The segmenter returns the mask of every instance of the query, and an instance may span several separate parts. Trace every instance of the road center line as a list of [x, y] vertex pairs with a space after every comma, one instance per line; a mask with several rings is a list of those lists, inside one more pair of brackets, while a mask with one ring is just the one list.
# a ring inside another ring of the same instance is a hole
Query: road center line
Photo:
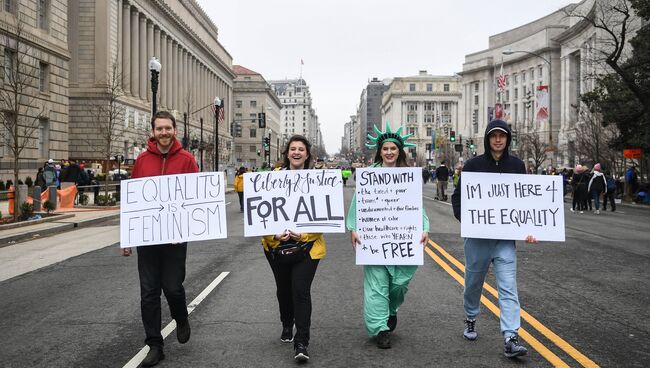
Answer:
[[[594, 368], [599, 366], [597, 364], [576, 349], [566, 341], [552, 331], [537, 320], [537, 319], [521, 308], [521, 315], [523, 319], [544, 336], [569, 355], [584, 367]], [[461, 272], [465, 273], [465, 268], [463, 264], [447, 252], [440, 246], [431, 240], [428, 243], [441, 254], [451, 263], [458, 268]], [[496, 298], [498, 298], [498, 292], [486, 282], [483, 288]]]
[[[195, 308], [204, 300], [229, 273], [230, 272], [223, 272], [213, 280], [187, 307], [188, 311], [188, 314], [192, 313]], [[135, 368], [139, 366], [146, 356], [149, 350], [149, 346], [144, 346], [130, 361], [123, 366], [123, 368]], [[163, 339], [165, 339], [176, 327], [176, 323], [173, 319], [161, 332]]]

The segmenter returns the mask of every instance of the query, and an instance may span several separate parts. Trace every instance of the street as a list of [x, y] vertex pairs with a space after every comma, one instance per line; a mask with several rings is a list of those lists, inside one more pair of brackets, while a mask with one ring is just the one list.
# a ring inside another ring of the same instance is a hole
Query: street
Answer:
[[[569, 212], [570, 203], [566, 203], [566, 243], [518, 244], [518, 283], [522, 314], [521, 342], [529, 348], [529, 355], [512, 361], [503, 356], [503, 341], [499, 332], [498, 309], [493, 272], [489, 273], [477, 327], [479, 339], [470, 343], [463, 338], [462, 280], [464, 257], [459, 223], [453, 218], [451, 204], [434, 200], [436, 186], [430, 183], [424, 186], [424, 203], [431, 223], [430, 242], [425, 249], [425, 262], [416, 273], [398, 317], [398, 326], [392, 336], [392, 349], [381, 350], [367, 337], [362, 323], [363, 269], [355, 264], [348, 234], [327, 234], [328, 255], [320, 264], [312, 288], [313, 308], [309, 366], [316, 367], [502, 367], [543, 367], [560, 366], [650, 367], [649, 280], [645, 271], [650, 259], [648, 225], [650, 210], [621, 204], [615, 212], [577, 214]], [[0, 248], [0, 260], [9, 252], [19, 255], [22, 247], [64, 244], [68, 247], [94, 245], [88, 252], [0, 281], [0, 329], [3, 337], [0, 346], [0, 360], [2, 367], [123, 367], [133, 359], [132, 367], [139, 363], [136, 356], [143, 347], [144, 331], [142, 327], [136, 256], [126, 258], [119, 255], [117, 219], [97, 226]], [[186, 287], [193, 337], [185, 346], [177, 343], [174, 330], [165, 340], [165, 359], [159, 367], [281, 367], [293, 365], [292, 345], [279, 342], [281, 330], [273, 276], [262, 251], [259, 238], [245, 238], [236, 193], [227, 194], [228, 239], [189, 244], [188, 249]], [[344, 189], [347, 209], [353, 192], [354, 180]], [[170, 322], [168, 307], [163, 297], [163, 328]], [[210, 284], [213, 288], [200, 295]]]

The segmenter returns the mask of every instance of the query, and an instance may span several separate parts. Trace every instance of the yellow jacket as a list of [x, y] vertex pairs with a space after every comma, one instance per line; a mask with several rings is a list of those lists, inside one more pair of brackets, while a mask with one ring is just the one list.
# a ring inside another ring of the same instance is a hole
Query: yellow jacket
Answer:
[[[326, 244], [322, 233], [302, 233], [300, 240], [302, 242], [306, 242], [315, 241], [310, 251], [310, 255], [312, 259], [321, 259], [325, 257], [326, 253]], [[268, 236], [263, 236], [261, 241], [265, 251], [269, 251], [270, 248], [274, 248], [281, 244], [279, 240], [274, 239], [274, 235], [266, 235]]]
[[239, 175], [236, 175], [234, 181], [234, 188], [236, 192], [242, 192], [244, 191], [243, 178], [243, 174]]

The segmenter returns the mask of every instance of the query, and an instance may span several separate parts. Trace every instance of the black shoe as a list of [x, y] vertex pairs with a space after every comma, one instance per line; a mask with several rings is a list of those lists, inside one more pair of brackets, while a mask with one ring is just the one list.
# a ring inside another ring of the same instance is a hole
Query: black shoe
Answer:
[[150, 349], [146, 356], [142, 362], [142, 367], [151, 367], [156, 365], [165, 358], [162, 346], [150, 346]]
[[306, 362], [310, 359], [308, 353], [306, 346], [302, 343], [297, 343], [294, 348], [295, 353], [294, 358], [297, 362], [301, 362], [302, 363]]
[[506, 340], [504, 346], [504, 355], [509, 358], [526, 355], [528, 351], [527, 348], [520, 344], [518, 340], [518, 335], [513, 335]]
[[387, 349], [391, 348], [390, 336], [389, 331], [381, 331], [377, 336], [377, 344], [378, 348], [383, 349]]
[[293, 327], [283, 327], [280, 340], [284, 343], [288, 343], [293, 342]]
[[389, 329], [390, 332], [394, 331], [397, 325], [397, 319], [396, 315], [390, 315], [387, 321], [387, 325]]
[[463, 335], [466, 339], [471, 341], [476, 340], [478, 336], [475, 327], [476, 321], [475, 319], [469, 320], [471, 319], [465, 319], [464, 323], [465, 325], [464, 332], [463, 330]]
[[183, 320], [185, 321], [177, 321], [177, 339], [179, 343], [184, 344], [189, 341], [191, 333], [191, 330], [188, 319]]

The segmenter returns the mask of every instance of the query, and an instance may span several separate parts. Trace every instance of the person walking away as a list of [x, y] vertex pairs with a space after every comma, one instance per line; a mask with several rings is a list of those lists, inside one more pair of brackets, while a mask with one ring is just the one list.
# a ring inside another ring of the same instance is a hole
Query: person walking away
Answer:
[[[140, 285], [142, 319], [146, 335], [145, 344], [149, 346], [149, 351], [141, 364], [144, 368], [154, 366], [164, 359], [163, 346], [163, 338], [161, 334], [161, 290], [163, 291], [169, 305], [171, 317], [176, 321], [178, 342], [184, 344], [189, 340], [191, 332], [187, 311], [185, 290], [183, 286], [186, 270], [187, 242], [182, 243], [166, 244], [137, 247], [138, 263], [138, 270]], [[176, 122], [174, 116], [166, 111], [159, 111], [151, 118], [151, 136], [148, 141], [148, 148], [138, 156], [132, 171], [132, 178], [139, 178], [174, 174], [197, 173], [199, 169], [193, 155], [183, 149], [176, 137]], [[122, 248], [122, 256], [129, 256], [133, 253], [131, 248]]]
[[572, 177], [572, 183], [574, 196], [571, 211], [573, 212], [578, 210], [581, 214], [587, 207], [586, 198], [588, 194], [587, 187], [588, 182], [587, 178], [584, 174], [584, 167], [579, 164], [575, 166], [575, 171]]
[[43, 171], [44, 173], [44, 169], [43, 167], [39, 167], [38, 170], [34, 184], [35, 188], [37, 186], [41, 188], [41, 192], [43, 192], [45, 189], [46, 188], [44, 176]]
[[[390, 332], [395, 330], [397, 323], [397, 313], [404, 300], [409, 284], [417, 269], [415, 265], [364, 265], [364, 322], [367, 333], [371, 338], [376, 337], [377, 348], [386, 349], [391, 347]], [[387, 122], [386, 131], [382, 132], [376, 127], [377, 137], [372, 139], [377, 143], [365, 145], [369, 148], [376, 148], [374, 163], [371, 167], [407, 167], [406, 154], [404, 147], [414, 145], [405, 142], [411, 135], [400, 136], [402, 126], [392, 133]], [[356, 248], [357, 244], [361, 244], [357, 231], [356, 210], [356, 193], [352, 199], [346, 222], [347, 229], [351, 231], [352, 249]], [[423, 206], [422, 216], [423, 230], [420, 243], [424, 245], [428, 242], [429, 220]]]
[[593, 172], [588, 185], [588, 190], [594, 202], [595, 214], [600, 214], [600, 200], [601, 194], [607, 192], [607, 184], [606, 179], [601, 171], [601, 167], [600, 163], [596, 163], [593, 168]]
[[440, 166], [436, 169], [437, 189], [437, 195], [439, 200], [443, 201], [447, 201], [447, 196], [446, 192], [448, 183], [449, 173], [449, 169], [445, 166], [446, 161], [442, 161]]
[[[528, 351], [519, 341], [518, 331], [520, 327], [520, 306], [516, 278], [517, 262], [515, 240], [464, 238], [465, 267], [464, 309], [465, 315], [463, 335], [466, 339], [472, 341], [477, 339], [476, 323], [480, 310], [480, 300], [485, 279], [490, 264], [494, 265], [498, 289], [498, 299], [500, 310], [500, 321], [501, 333], [504, 339], [504, 355], [509, 358], [526, 355]], [[487, 172], [498, 173], [527, 174], [524, 162], [518, 158], [510, 155], [508, 151], [512, 140], [512, 134], [507, 123], [501, 120], [494, 120], [486, 126], [484, 139], [485, 153], [468, 160], [463, 167], [463, 172]], [[452, 204], [455, 218], [461, 221], [461, 197], [462, 185], [460, 181], [452, 196]], [[528, 243], [537, 243], [536, 237], [530, 235], [524, 240]]]
[[616, 191], [616, 181], [608, 170], [605, 173], [606, 189], [603, 200], [603, 211], [607, 211], [607, 204], [609, 200], [611, 207], [611, 212], [614, 212], [616, 209], [615, 197]]
[[[280, 340], [285, 343], [294, 343], [294, 361], [302, 363], [307, 362], [310, 358], [307, 349], [309, 345], [312, 307], [311, 286], [320, 260], [326, 256], [326, 244], [322, 233], [301, 233], [291, 230], [286, 230], [280, 234], [264, 236], [261, 242], [268, 262], [273, 273], [276, 285], [276, 295], [278, 302], [282, 329]], [[289, 139], [283, 153], [284, 158], [282, 170], [294, 170], [309, 169], [312, 158], [311, 151], [311, 143], [304, 137], [300, 135], [294, 135]], [[300, 244], [302, 257], [291, 262], [277, 251], [279, 246], [294, 243]], [[297, 331], [294, 335], [294, 324]]]
[[244, 203], [243, 194], [244, 188], [243, 177], [247, 169], [243, 166], [241, 166], [238, 170], [235, 176], [234, 181], [234, 190], [237, 192], [239, 200], [240, 208], [240, 212], [243, 212], [244, 208]]

